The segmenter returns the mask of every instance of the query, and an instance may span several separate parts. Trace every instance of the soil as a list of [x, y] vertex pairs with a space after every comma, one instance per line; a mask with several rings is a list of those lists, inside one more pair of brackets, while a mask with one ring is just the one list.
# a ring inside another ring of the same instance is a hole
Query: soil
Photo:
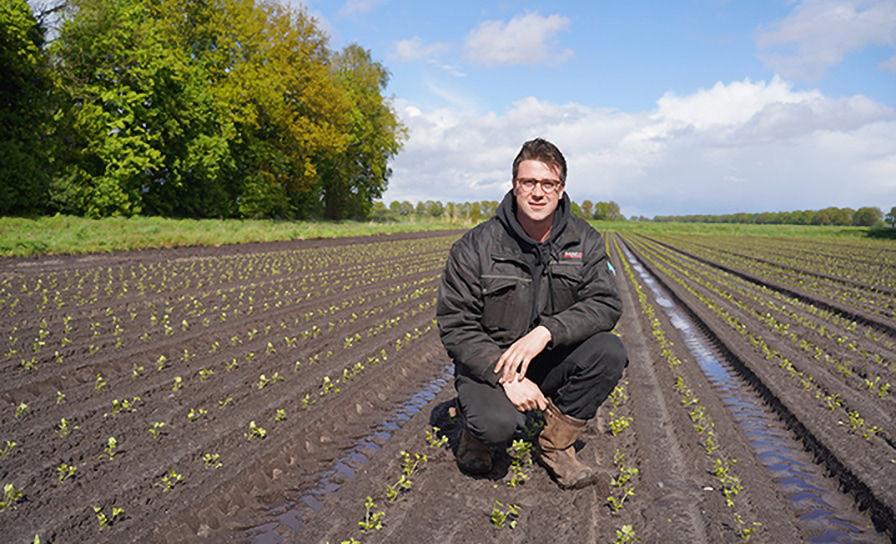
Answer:
[[[0, 449], [7, 439], [19, 444], [0, 460], [0, 479], [24, 491], [24, 500], [0, 512], [0, 531], [9, 542], [30, 542], [37, 533], [43, 542], [339, 542], [352, 538], [365, 542], [613, 542], [624, 525], [631, 525], [642, 542], [740, 542], [702, 446], [673, 386], [674, 381], [616, 256], [617, 283], [626, 309], [617, 329], [630, 354], [623, 380], [629, 398], [615, 410], [606, 402], [577, 445], [581, 459], [599, 470], [596, 484], [579, 490], [560, 490], [539, 465], [525, 468], [530, 478], [515, 488], [508, 487], [510, 457], [496, 450], [496, 469], [485, 477], [467, 477], [454, 463], [461, 422], [451, 414], [454, 401], [450, 364], [433, 323], [437, 282], [456, 232], [149, 251], [90, 256], [3, 260], [0, 264], [0, 347], [20, 352], [0, 358]], [[680, 340], [674, 339], [682, 373], [713, 419], [723, 453], [738, 459], [737, 471], [744, 483], [740, 514], [762, 523], [753, 542], [794, 542], [808, 539], [790, 502], [751, 450], [744, 435]], [[855, 444], [828, 444], [838, 439], [789, 382], [757, 368], [753, 375], [788, 410], [792, 419], [825, 446], [825, 463], [840, 462], [862, 485], [874, 486], [865, 455]], [[640, 472], [631, 480], [635, 493], [617, 514], [608, 505], [616, 451]], [[389, 503], [385, 489], [402, 475], [401, 451], [428, 455], [408, 489]], [[34, 370], [23, 369], [20, 356], [43, 328], [42, 317], [52, 328]], [[489, 519], [496, 502], [520, 506], [515, 528], [497, 528]], [[363, 532], [359, 526], [368, 495], [384, 513], [382, 529]], [[18, 289], [57, 280], [68, 304], [61, 309], [43, 301], [39, 289]], [[733, 351], [744, 351], [714, 317], [696, 311]], [[124, 508], [124, 515], [100, 529], [93, 505], [110, 515], [113, 505]], [[614, 437], [607, 422], [617, 416], [631, 417], [631, 426]], [[113, 400], [136, 398], [136, 411], [113, 414]], [[449, 442], [432, 448], [423, 435], [435, 425]], [[75, 477], [59, 482], [56, 469], [62, 461], [77, 466]], [[63, 337], [70, 338], [61, 364], [51, 355]], [[167, 491], [162, 479], [173, 469], [184, 477]], [[78, 428], [62, 438], [57, 432], [62, 417]], [[868, 529], [861, 541], [882, 542], [889, 536]], [[250, 439], [250, 420], [267, 430], [266, 437]], [[148, 320], [169, 315], [171, 335]], [[221, 468], [207, 468], [202, 455], [218, 453]], [[103, 452], [110, 435], [119, 441], [113, 459]], [[167, 423], [157, 440], [147, 430], [157, 420]], [[119, 348], [109, 311], [123, 326]], [[65, 315], [72, 315], [71, 334], [59, 328]], [[20, 402], [30, 405], [23, 417], [13, 415]], [[670, 338], [676, 329], [657, 311]], [[159, 287], [136, 292], [136, 280]], [[187, 413], [201, 408], [207, 411], [190, 422]], [[118, 289], [122, 277], [131, 282], [128, 293]], [[329, 379], [340, 390], [323, 394]], [[65, 393], [65, 402], [57, 404], [56, 390]], [[107, 385], [96, 389], [98, 372]], [[145, 367], [135, 379], [134, 365]], [[155, 369], [162, 354], [167, 364]], [[275, 421], [280, 408], [286, 419]]]

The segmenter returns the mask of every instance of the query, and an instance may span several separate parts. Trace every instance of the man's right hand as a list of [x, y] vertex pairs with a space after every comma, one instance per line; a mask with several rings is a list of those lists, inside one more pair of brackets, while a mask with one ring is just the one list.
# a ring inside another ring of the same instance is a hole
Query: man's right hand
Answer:
[[545, 410], [547, 407], [547, 401], [538, 386], [528, 378], [523, 378], [521, 381], [513, 380], [502, 384], [505, 393], [511, 402], [518, 411], [523, 412], [533, 410]]

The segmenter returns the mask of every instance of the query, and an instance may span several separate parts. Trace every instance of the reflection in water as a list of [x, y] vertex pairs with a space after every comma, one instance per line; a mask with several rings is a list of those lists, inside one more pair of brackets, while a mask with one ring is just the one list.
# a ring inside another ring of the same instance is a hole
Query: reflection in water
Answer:
[[801, 445], [772, 412], [766, 409], [760, 398], [713, 347], [711, 341], [696, 325], [686, 313], [680, 310], [672, 298], [656, 280], [636, 259], [627, 248], [623, 248], [627, 258], [683, 339], [686, 346], [743, 432], [756, 456], [771, 473], [774, 480], [793, 506], [799, 517], [799, 523], [812, 543], [841, 543], [861, 541], [863, 530], [859, 528], [869, 526], [856, 511], [853, 503], [837, 508], [830, 503], [841, 497], [836, 482], [825, 476], [818, 465], [804, 460], [808, 458]]
[[434, 399], [449, 381], [453, 373], [453, 365], [447, 365], [440, 375], [415, 393], [369, 434], [361, 439], [341, 457], [325, 472], [314, 486], [296, 501], [287, 501], [271, 509], [266, 513], [274, 520], [250, 529], [250, 539], [253, 544], [278, 544], [284, 542], [283, 534], [287, 534], [287, 540], [291, 540], [301, 531], [306, 511], [319, 512], [323, 506], [322, 502], [327, 495], [337, 492], [345, 482], [353, 478], [358, 470], [369, 462], [370, 456], [380, 450], [402, 426]]

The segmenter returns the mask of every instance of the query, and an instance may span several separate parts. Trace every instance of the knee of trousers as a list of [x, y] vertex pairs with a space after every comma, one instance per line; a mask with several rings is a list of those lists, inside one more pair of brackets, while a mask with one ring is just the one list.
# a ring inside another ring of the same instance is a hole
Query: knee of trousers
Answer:
[[588, 362], [585, 366], [589, 374], [595, 371], [609, 377], [621, 377], [622, 373], [628, 362], [628, 357], [627, 352], [621, 340], [616, 336], [610, 333], [604, 332], [593, 336], [585, 341], [592, 344], [591, 348], [592, 352]]
[[489, 410], [485, 412], [477, 414], [465, 414], [466, 424], [466, 428], [474, 437], [491, 446], [495, 446], [502, 445], [510, 440], [516, 430], [518, 422], [517, 412], [511, 413], [498, 410]]

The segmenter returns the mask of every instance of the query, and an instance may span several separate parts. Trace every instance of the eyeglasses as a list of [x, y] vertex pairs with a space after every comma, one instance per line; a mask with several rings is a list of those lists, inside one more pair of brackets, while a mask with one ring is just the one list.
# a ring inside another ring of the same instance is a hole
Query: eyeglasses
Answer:
[[563, 182], [559, 180], [545, 179], [541, 180], [533, 179], [517, 179], [516, 181], [518, 185], [524, 192], [528, 193], [533, 191], [536, 185], [539, 185], [544, 193], [549, 194], [556, 192], [563, 186]]

